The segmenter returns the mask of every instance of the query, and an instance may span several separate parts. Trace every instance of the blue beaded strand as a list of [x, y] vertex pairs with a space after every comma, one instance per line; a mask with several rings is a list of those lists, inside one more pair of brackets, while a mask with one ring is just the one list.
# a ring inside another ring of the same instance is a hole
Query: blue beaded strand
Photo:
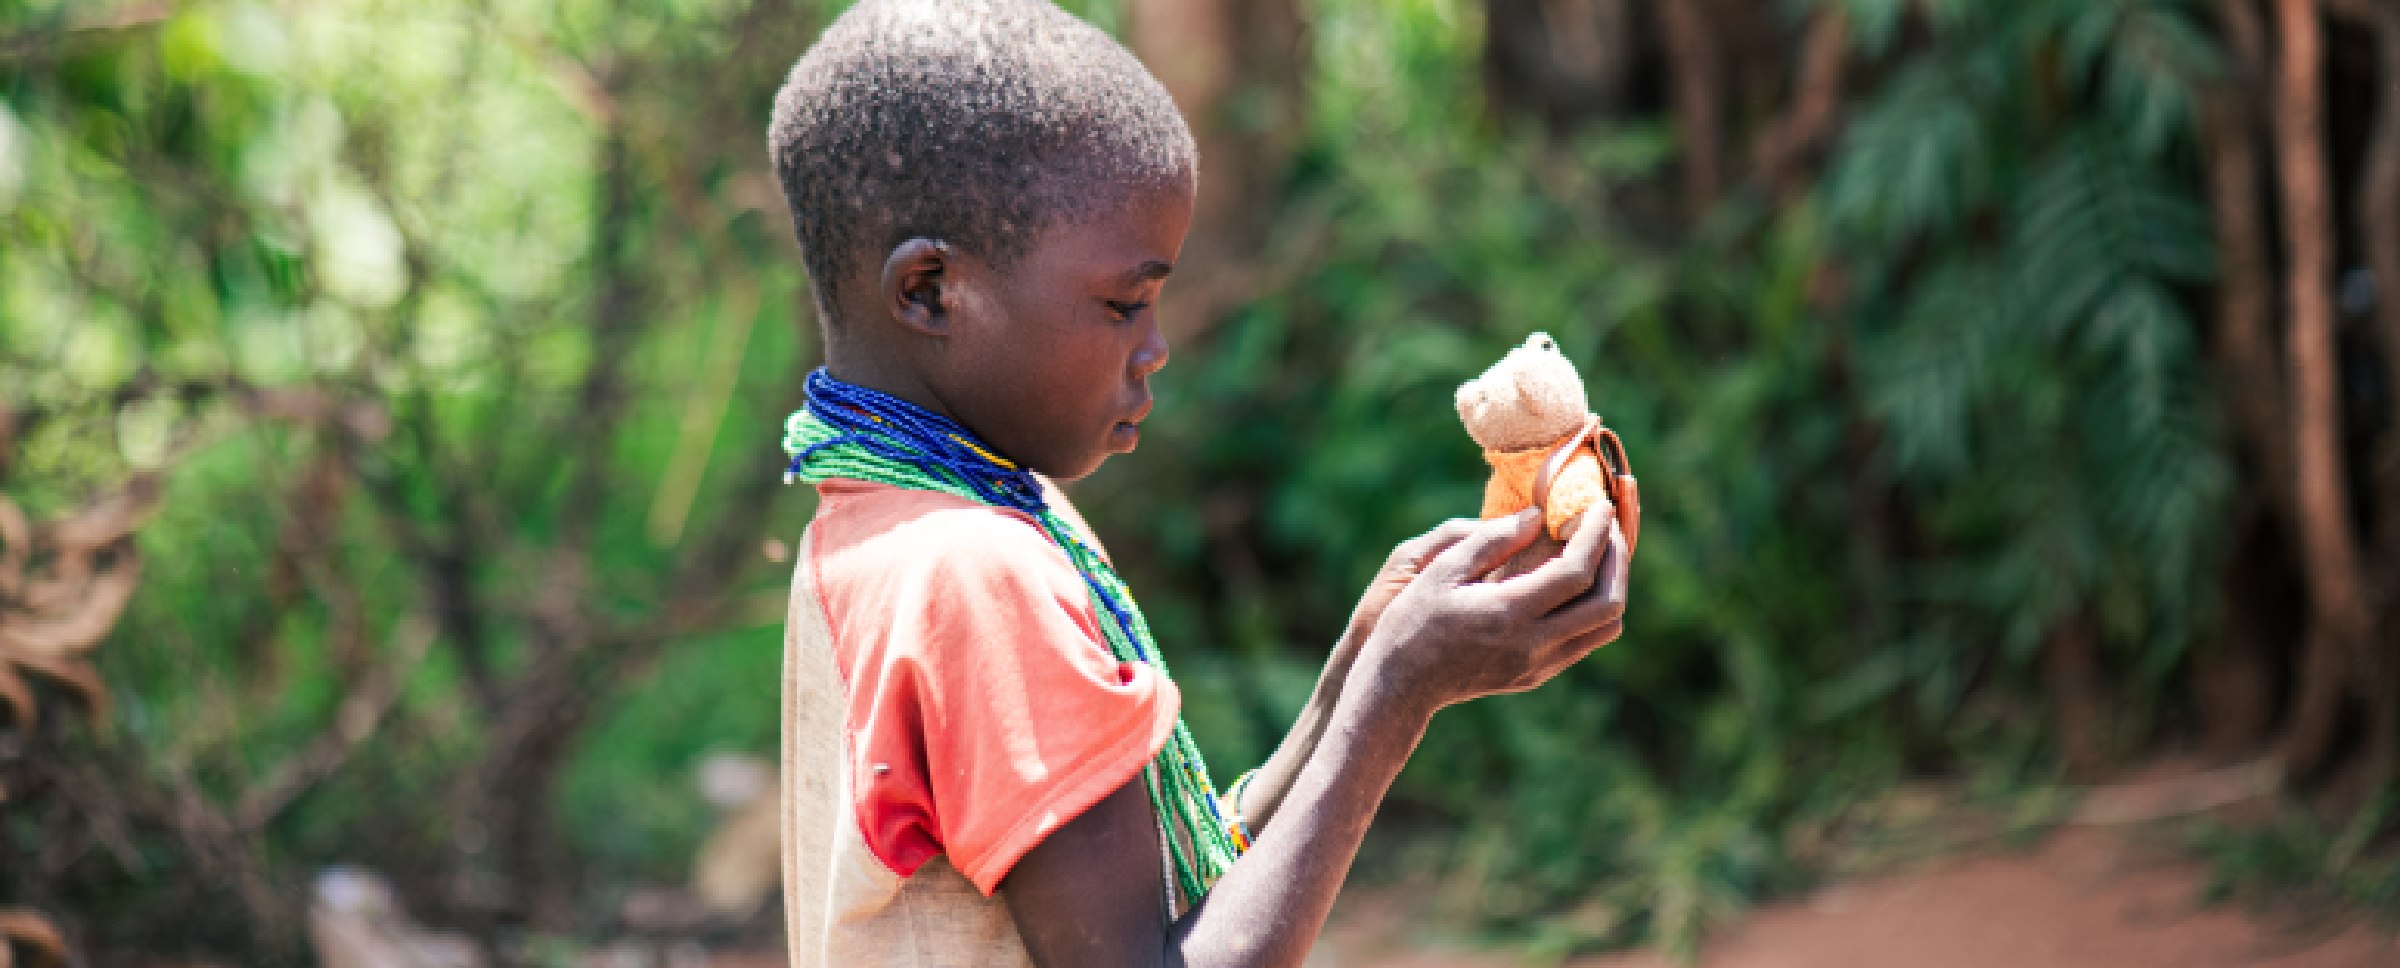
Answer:
[[[810, 373], [805, 385], [807, 407], [787, 424], [786, 449], [792, 456], [784, 479], [853, 476], [909, 486], [929, 486], [1028, 514], [1060, 546], [1113, 626], [1112, 647], [1168, 677], [1163, 655], [1154, 654], [1147, 627], [1109, 564], [1049, 507], [1038, 477], [984, 445], [973, 433], [955, 421], [888, 394], [840, 381], [821, 368]], [[1178, 877], [1170, 879], [1168, 905], [1172, 912], [1178, 892], [1196, 900], [1231, 861], [1251, 847], [1247, 829], [1221, 806], [1185, 724], [1178, 717], [1169, 740], [1145, 772], [1145, 782], [1158, 814], [1162, 847]], [[902, 468], [913, 470], [919, 483], [908, 483], [909, 473], [892, 474]], [[1185, 837], [1168, 831], [1170, 816]]]
[[[843, 431], [841, 435], [813, 444], [794, 454], [784, 474], [788, 485], [813, 455], [836, 446], [857, 445], [877, 456], [946, 474], [989, 503], [1018, 510], [1038, 519], [1049, 510], [1036, 476], [986, 448], [968, 429], [953, 420], [895, 396], [833, 378], [823, 366], [811, 371], [805, 382], [806, 404], [811, 415]], [[1152, 660], [1135, 629], [1131, 611], [1092, 574], [1078, 568], [1083, 579], [1146, 664]], [[1096, 554], [1076, 536], [1068, 532], [1057, 536], [1087, 554]]]

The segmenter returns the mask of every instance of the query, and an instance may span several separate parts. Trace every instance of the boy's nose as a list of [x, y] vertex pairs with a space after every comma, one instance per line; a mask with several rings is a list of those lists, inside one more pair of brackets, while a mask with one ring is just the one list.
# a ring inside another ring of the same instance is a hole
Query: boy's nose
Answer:
[[1169, 348], [1163, 333], [1157, 326], [1152, 325], [1141, 345], [1136, 348], [1131, 360], [1131, 374], [1135, 380], [1145, 379], [1164, 367], [1169, 357]]

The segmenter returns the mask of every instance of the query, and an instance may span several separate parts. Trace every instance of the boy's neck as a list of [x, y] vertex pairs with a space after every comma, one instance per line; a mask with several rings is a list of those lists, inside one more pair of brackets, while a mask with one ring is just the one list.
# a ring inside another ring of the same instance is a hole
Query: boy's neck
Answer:
[[828, 373], [837, 380], [891, 395], [963, 425], [964, 421], [942, 400], [940, 394], [913, 368], [890, 359], [888, 354], [861, 352], [862, 348], [830, 343], [826, 348], [825, 364]]

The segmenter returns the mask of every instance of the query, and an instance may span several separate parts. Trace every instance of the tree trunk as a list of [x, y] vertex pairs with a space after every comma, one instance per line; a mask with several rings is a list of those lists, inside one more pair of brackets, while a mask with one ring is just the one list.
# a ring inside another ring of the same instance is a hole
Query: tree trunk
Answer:
[[1672, 86], [1672, 103], [1683, 163], [1686, 216], [1696, 220], [1712, 208], [1721, 194], [1723, 179], [1721, 164], [1724, 136], [1724, 70], [1718, 40], [1710, 30], [1707, 12], [1697, 0], [1664, 0], [1656, 8]]
[[1632, 0], [1487, 0], [1484, 46], [1486, 94], [1498, 113], [1532, 112], [1554, 131], [1563, 131], [1589, 120], [1617, 115], [1628, 107], [1628, 90], [1639, 56], [1636, 8]]
[[2266, 74], [2264, 28], [2252, 0], [2218, 0], [2217, 10], [2229, 57], [2225, 75], [2201, 91], [2201, 145], [2218, 258], [2211, 347], [2249, 482], [2263, 496], [2252, 501], [2224, 579], [2227, 620], [2222, 640], [2195, 656], [2190, 683], [2204, 748], [2228, 758], [2249, 752], [2271, 726], [2276, 644], [2295, 639], [2274, 620], [2290, 612], [2279, 604], [2262, 604], [2260, 582], [2285, 573], [2283, 521], [2297, 519], [2279, 369], [2273, 339], [2273, 267], [2268, 230], [2260, 205], [2263, 184], [2259, 140], [2263, 131], [2256, 98]]
[[2283, 415], [2283, 392], [2273, 344], [2273, 268], [2268, 243], [2269, 233], [2259, 202], [2263, 186], [2259, 149], [2260, 121], [2254, 94], [2264, 73], [2263, 28], [2249, 0], [2218, 0], [2229, 56], [2227, 74], [2202, 92], [2203, 157], [2219, 260], [2214, 347], [2218, 371], [2231, 382], [2227, 398], [2243, 445], [2274, 514], [2297, 517], [2291, 480], [2284, 468], [2289, 466], [2288, 436]]
[[[2391, 506], [2400, 494], [2400, 0], [2342, 0], [2334, 9], [2368, 27], [2376, 40], [2378, 106], [2360, 176], [2355, 226], [2373, 284], [2376, 335], [2382, 345], [2390, 412], [2374, 477], [2387, 504], [2380, 508], [2379, 556], [2386, 580], [2400, 580], [2400, 506]], [[2400, 588], [2386, 588], [2386, 595], [2400, 593]]]
[[1828, 3], [1813, 10], [1802, 44], [1799, 68], [1789, 111], [1767, 126], [1758, 137], [1753, 150], [1757, 178], [1779, 199], [1788, 204], [1805, 183], [1800, 175], [1804, 160], [1816, 151], [1831, 132], [1839, 105], [1847, 62], [1848, 19], [1843, 6]]
[[1254, 261], [1278, 201], [1277, 182], [1302, 126], [1305, 97], [1305, 23], [1294, 0], [1132, 0], [1128, 9], [1128, 43], [1171, 93], [1191, 125], [1203, 162], [1194, 221], [1177, 274], [1176, 297], [1162, 305], [1162, 323], [1173, 339], [1189, 338], [1206, 330], [1228, 305], [1249, 297], [1257, 271]]
[[2366, 26], [2375, 39], [2377, 108], [2360, 175], [2354, 226], [2373, 282], [2375, 331], [2384, 352], [2385, 390], [2391, 410], [2369, 475], [2378, 496], [2371, 597], [2381, 601], [2363, 606], [2370, 622], [2358, 644], [2364, 662], [2356, 677], [2359, 698], [2371, 708], [2361, 787], [2371, 795], [2400, 774], [2400, 660], [2390, 642], [2400, 627], [2400, 539], [2400, 0], [2341, 0], [2333, 10]]
[[2106, 681], [2098, 654], [2099, 645], [2088, 618], [2076, 615], [2055, 628], [2043, 646], [2042, 667], [2045, 689], [2051, 699], [2054, 725], [2064, 769], [2071, 779], [2087, 781], [2098, 777], [2105, 769], [2110, 758]]
[[2227, 761], [2252, 758], [2270, 736], [2282, 669], [2278, 663], [2283, 644], [2297, 640], [2304, 595], [2294, 582], [2296, 571], [2278, 519], [2262, 496], [2253, 493], [2237, 503], [2240, 508], [2234, 515], [2232, 551], [2218, 580], [2224, 616], [2221, 636], [2195, 653], [2188, 681], [2189, 695], [2203, 750]]
[[[643, 296], [634, 271], [641, 230], [636, 164], [628, 133], [619, 126], [606, 133], [598, 168], [598, 220], [593, 233], [599, 288], [593, 304], [592, 357], [577, 392], [572, 431], [551, 431], [551, 438], [570, 442], [570, 465], [579, 469], [560, 498], [559, 534], [548, 550], [542, 589], [529, 605], [532, 620], [524, 669], [499, 690], [506, 698], [487, 726], [488, 748], [453, 781], [448, 805], [455, 816], [478, 818], [489, 833], [508, 895], [501, 903], [540, 929], [564, 930], [572, 918], [570, 855], [556, 834], [553, 813], [558, 773], [595, 695], [574, 673], [599, 636], [585, 609], [592, 596], [590, 547], [607, 501], [611, 443], [616, 440], [629, 405], [625, 368], [636, 336]], [[473, 926], [487, 941], [498, 936], [495, 920]]]
[[2287, 281], [2287, 352], [2290, 375], [2290, 416], [2303, 564], [2307, 579], [2312, 623], [2293, 720], [2284, 743], [2287, 772], [2295, 775], [2319, 764], [2331, 744], [2348, 678], [2355, 670], [2352, 653], [2364, 631], [2360, 556], [2352, 534], [2342, 462], [2332, 306], [2329, 293], [2333, 269], [2327, 163], [2322, 131], [2321, 42], [2314, 0], [2275, 0], [2279, 52], [2273, 117], [2289, 266]]
[[2391, 410], [2377, 477], [2383, 499], [2381, 529], [2381, 564], [2387, 578], [2386, 596], [2400, 597], [2400, 550], [2400, 2], [2386, 0], [2377, 7], [2380, 15], [2376, 20], [2380, 105], [2362, 179], [2357, 226], [2374, 280], [2377, 327], [2384, 349], [2386, 391]]

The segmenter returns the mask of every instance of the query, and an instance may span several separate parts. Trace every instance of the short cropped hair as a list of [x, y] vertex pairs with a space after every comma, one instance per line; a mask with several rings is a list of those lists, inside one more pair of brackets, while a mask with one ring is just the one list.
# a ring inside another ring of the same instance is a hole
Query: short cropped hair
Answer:
[[1196, 171], [1196, 148], [1182, 117], [1164, 87], [1118, 41], [1044, 0], [862, 0], [832, 23], [794, 66], [776, 100], [767, 140], [819, 306], [832, 315], [839, 282], [871, 253], [877, 257], [914, 236], [937, 239], [1005, 268], [1045, 228], [1121, 201], [1129, 189], [1186, 185]]

